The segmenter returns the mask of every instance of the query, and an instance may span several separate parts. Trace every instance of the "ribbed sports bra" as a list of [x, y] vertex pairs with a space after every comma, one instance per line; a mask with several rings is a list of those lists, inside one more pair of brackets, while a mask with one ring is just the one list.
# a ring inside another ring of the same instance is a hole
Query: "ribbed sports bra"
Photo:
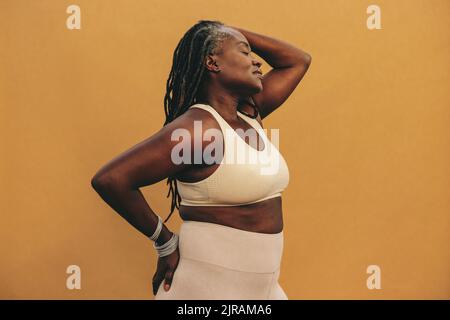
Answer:
[[238, 112], [239, 116], [258, 132], [264, 142], [264, 149], [260, 151], [247, 144], [238, 134], [220, 115], [214, 108], [209, 105], [197, 103], [189, 108], [200, 108], [211, 113], [220, 125], [225, 145], [220, 164], [212, 174], [203, 180], [195, 182], [183, 182], [176, 179], [177, 186], [181, 199], [181, 205], [190, 206], [235, 206], [254, 203], [280, 196], [289, 183], [289, 171], [285, 160], [278, 150], [269, 140], [264, 130], [257, 120]]

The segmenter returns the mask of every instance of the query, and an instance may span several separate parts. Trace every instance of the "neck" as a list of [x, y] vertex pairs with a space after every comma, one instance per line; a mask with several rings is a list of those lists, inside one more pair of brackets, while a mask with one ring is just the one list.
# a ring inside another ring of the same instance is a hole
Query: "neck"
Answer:
[[219, 90], [212, 88], [207, 88], [206, 94], [202, 95], [197, 99], [197, 103], [207, 104], [214, 108], [225, 120], [230, 121], [240, 121], [240, 118], [237, 113], [238, 107], [240, 103], [241, 98], [231, 93], [225, 89]]

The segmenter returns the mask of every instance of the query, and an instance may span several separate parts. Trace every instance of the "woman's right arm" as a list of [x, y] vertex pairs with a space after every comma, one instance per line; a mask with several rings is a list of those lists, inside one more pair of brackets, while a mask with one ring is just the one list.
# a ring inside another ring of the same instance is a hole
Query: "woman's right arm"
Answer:
[[[94, 176], [91, 181], [91, 185], [105, 202], [145, 236], [150, 237], [155, 230], [158, 222], [158, 217], [149, 206], [139, 189], [141, 187], [153, 184], [165, 179], [170, 175], [175, 175], [193, 165], [188, 163], [175, 164], [171, 156], [172, 150], [180, 141], [172, 141], [171, 137], [174, 130], [187, 130], [190, 134], [190, 148], [194, 151], [194, 119], [186, 113], [173, 120], [152, 136], [134, 146], [113, 159], [101, 168]], [[160, 245], [166, 242], [171, 238], [172, 234], [164, 224], [156, 244]], [[193, 163], [193, 151], [192, 153], [191, 163]]]

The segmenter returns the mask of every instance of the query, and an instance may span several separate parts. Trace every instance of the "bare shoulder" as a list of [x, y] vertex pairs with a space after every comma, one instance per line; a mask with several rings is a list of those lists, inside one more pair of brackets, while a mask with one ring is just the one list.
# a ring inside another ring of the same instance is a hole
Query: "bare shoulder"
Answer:
[[193, 126], [195, 120], [196, 121], [201, 121], [202, 127], [202, 131], [211, 128], [221, 129], [217, 121], [212, 114], [208, 111], [201, 108], [194, 108], [196, 107], [188, 109], [183, 115], [181, 115], [176, 119], [180, 118], [180, 122], [184, 123], [188, 123]]
[[92, 185], [98, 187], [102, 185], [112, 184], [134, 188], [150, 185], [162, 180], [170, 176], [176, 176], [180, 173], [191, 168], [195, 162], [195, 152], [184, 153], [185, 147], [190, 148], [189, 150], [194, 150], [198, 147], [202, 148], [202, 152], [210, 142], [201, 138], [202, 143], [201, 146], [197, 146], [196, 139], [196, 131], [195, 120], [202, 120], [202, 131], [214, 125], [214, 117], [208, 115], [208, 112], [197, 108], [192, 108], [168, 123], [155, 133], [124, 151], [105, 164], [95, 175], [92, 179]]
[[192, 148], [195, 148], [194, 140], [196, 139], [196, 135], [200, 134], [201, 139], [202, 143], [202, 151], [206, 148], [210, 142], [210, 140], [205, 138], [205, 132], [209, 129], [216, 129], [221, 130], [220, 126], [217, 120], [210, 112], [201, 108], [190, 108], [181, 115], [175, 118], [172, 122], [166, 125], [170, 127], [169, 132], [178, 129], [184, 129], [188, 131], [190, 135], [191, 139], [191, 144]]

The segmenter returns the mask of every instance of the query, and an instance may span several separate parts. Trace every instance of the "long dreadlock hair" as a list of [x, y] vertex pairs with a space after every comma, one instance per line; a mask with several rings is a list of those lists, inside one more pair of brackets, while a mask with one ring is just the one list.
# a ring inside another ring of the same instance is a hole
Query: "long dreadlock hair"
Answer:
[[[217, 53], [216, 49], [221, 51], [221, 43], [231, 35], [220, 29], [225, 24], [216, 20], [200, 20], [187, 31], [179, 42], [174, 52], [172, 66], [166, 86], [166, 94], [164, 98], [164, 104], [166, 119], [163, 126], [169, 123], [182, 114], [196, 101], [199, 89], [204, 79], [205, 75], [204, 61], [208, 54]], [[175, 176], [169, 176], [166, 183], [170, 185], [167, 197], [172, 193], [172, 198], [170, 212], [164, 222], [168, 221], [175, 208], [179, 208], [181, 197], [178, 192], [176, 180]]]

